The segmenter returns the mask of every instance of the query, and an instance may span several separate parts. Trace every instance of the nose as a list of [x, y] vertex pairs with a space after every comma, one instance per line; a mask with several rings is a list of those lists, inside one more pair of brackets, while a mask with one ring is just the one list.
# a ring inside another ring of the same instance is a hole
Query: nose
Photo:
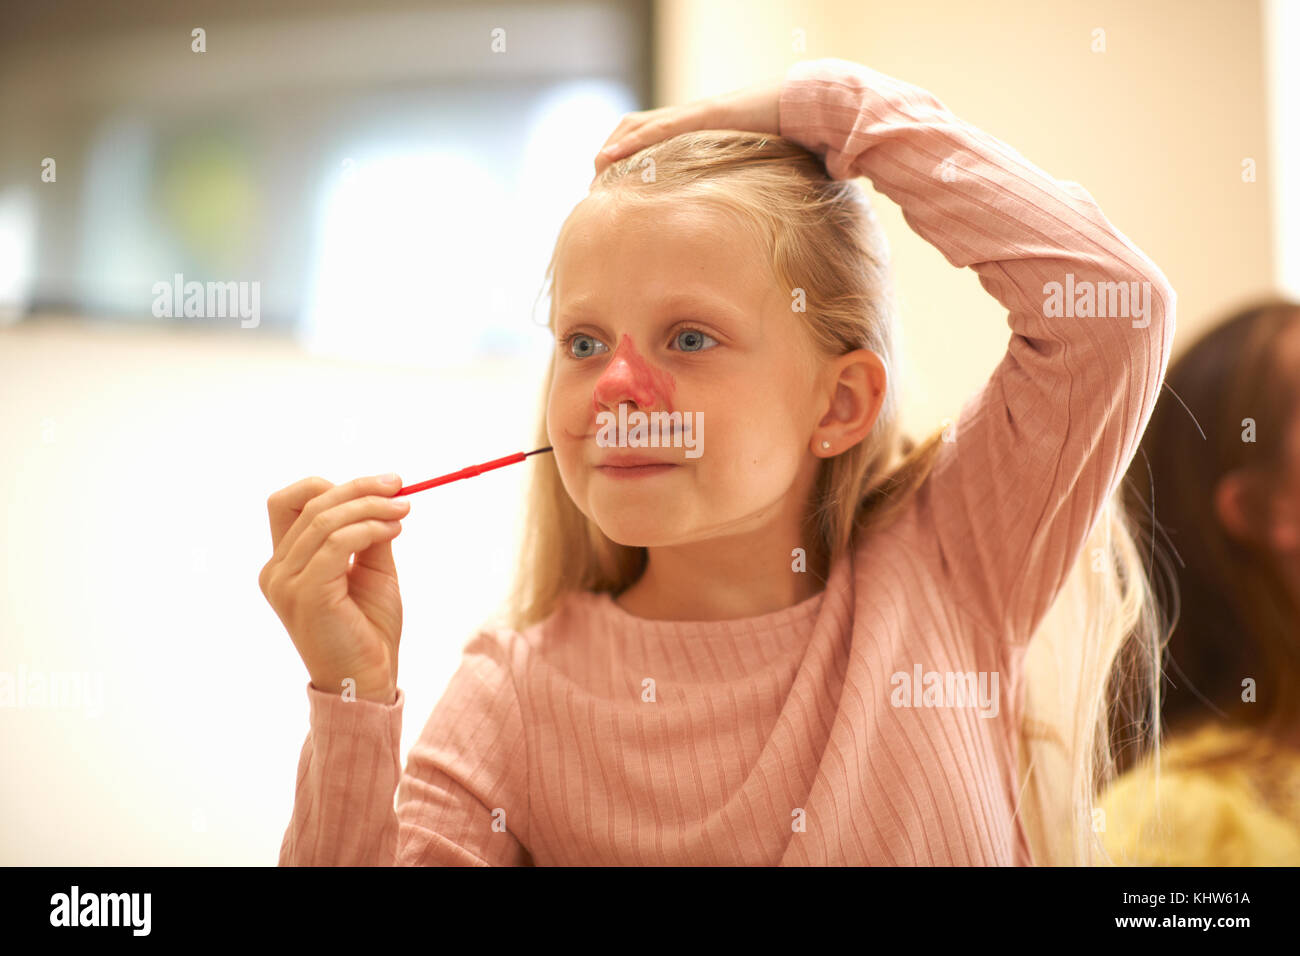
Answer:
[[653, 368], [637, 350], [631, 336], [625, 333], [593, 389], [593, 409], [597, 413], [605, 409], [615, 409], [620, 403], [631, 401], [642, 411], [657, 410], [671, 411], [672, 398], [675, 383], [672, 376], [664, 370]]

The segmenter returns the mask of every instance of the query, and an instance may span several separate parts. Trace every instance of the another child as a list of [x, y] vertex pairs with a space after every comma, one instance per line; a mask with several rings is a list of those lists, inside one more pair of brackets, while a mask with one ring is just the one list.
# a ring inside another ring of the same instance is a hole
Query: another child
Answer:
[[1168, 389], [1157, 406], [1125, 485], [1134, 525], [1151, 537], [1179, 606], [1168, 646], [1168, 678], [1162, 719], [1170, 735], [1159, 765], [1139, 759], [1103, 795], [1105, 845], [1115, 861], [1135, 865], [1300, 866], [1300, 413], [1300, 302], [1269, 298], [1235, 312], [1200, 336], [1169, 368]]

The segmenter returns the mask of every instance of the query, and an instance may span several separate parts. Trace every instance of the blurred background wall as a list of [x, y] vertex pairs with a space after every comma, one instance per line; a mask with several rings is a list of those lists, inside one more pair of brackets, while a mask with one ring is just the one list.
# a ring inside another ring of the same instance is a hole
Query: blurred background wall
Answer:
[[[976, 4], [796, 3], [672, 0], [658, 5], [656, 97], [671, 103], [777, 77], [802, 44], [810, 56], [839, 55], [926, 88], [961, 118], [1006, 142], [1056, 178], [1082, 183], [1108, 218], [1163, 269], [1178, 291], [1178, 342], [1188, 341], [1222, 309], [1282, 278], [1273, 221], [1285, 209], [1300, 213], [1294, 192], [1275, 200], [1276, 190], [1296, 188], [1273, 171], [1300, 168], [1300, 153], [1273, 158], [1271, 139], [1300, 130], [1300, 104], [1293, 52], [1276, 59], [1276, 84], [1270, 84], [1267, 41], [1296, 43], [1296, 3], [1267, 4], [1244, 0], [1164, 0], [1036, 3], [1029, 0], [990, 0]], [[973, 270], [957, 270], [907, 226], [893, 202], [876, 193], [872, 199], [890, 238], [912, 383], [904, 405], [904, 420], [916, 433], [929, 432], [987, 377], [1008, 345], [1005, 310], [981, 288]], [[1286, 280], [1300, 292], [1300, 265], [1292, 255]], [[1245, 159], [1255, 160], [1255, 181], [1242, 181]], [[1269, 103], [1282, 97], [1276, 117], [1290, 122], [1270, 122]]]
[[[1298, 76], [1277, 51], [1300, 40], [1295, 4], [1242, 0], [1023, 3], [703, 2], [470, 4], [318, 2], [82, 3], [6, 6], [0, 20], [0, 434], [5, 452], [0, 677], [62, 679], [65, 701], [0, 707], [0, 864], [274, 864], [291, 809], [297, 757], [307, 728], [306, 672], [256, 582], [271, 549], [264, 502], [271, 492], [312, 473], [337, 481], [394, 469], [410, 482], [531, 446], [550, 335], [538, 327], [542, 276], [561, 220], [587, 190], [593, 156], [622, 113], [779, 79], [792, 62], [824, 56], [849, 58], [930, 89], [961, 117], [1002, 139], [1053, 175], [1083, 183], [1112, 222], [1160, 265], [1179, 291], [1179, 343], [1185, 343], [1225, 308], [1264, 289], [1300, 292], [1295, 186], [1275, 171], [1297, 167]], [[408, 695], [402, 751], [414, 741], [475, 627], [493, 611], [509, 585], [526, 465], [418, 496], [395, 545], [405, 604], [400, 683]], [[909, 229], [890, 201], [874, 196], [892, 245], [905, 333], [905, 421], [917, 434], [936, 428], [993, 369], [1008, 344], [1005, 316], [969, 271], [957, 271]], [[258, 284], [257, 318], [162, 315], [157, 284], [174, 285], [192, 281]]]

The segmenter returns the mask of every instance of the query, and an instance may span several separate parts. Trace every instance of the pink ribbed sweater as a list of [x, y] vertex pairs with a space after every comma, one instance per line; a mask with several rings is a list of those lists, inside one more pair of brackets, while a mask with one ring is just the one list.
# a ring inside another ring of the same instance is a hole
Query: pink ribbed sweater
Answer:
[[[932, 473], [900, 518], [832, 566], [825, 592], [789, 608], [740, 621], [674, 622], [635, 618], [603, 594], [573, 593], [546, 622], [520, 633], [489, 630], [477, 634], [401, 770], [402, 694], [391, 705], [342, 699], [308, 685], [311, 726], [300, 757], [294, 810], [280, 850], [280, 864], [1032, 864], [1018, 808], [1017, 757], [1023, 652], [1074, 562], [1105, 500], [1117, 488], [1158, 396], [1174, 333], [1175, 293], [1159, 269], [1108, 222], [1085, 189], [1050, 177], [1009, 147], [957, 118], [926, 91], [845, 60], [797, 62], [785, 76], [779, 108], [781, 134], [820, 155], [835, 179], [863, 176], [902, 208], [907, 223], [958, 267], [969, 266], [1008, 312], [1009, 348], [988, 383], [965, 403]], [[919, 672], [997, 674], [998, 708], [899, 706], [903, 680]], [[1101, 296], [1102, 317], [1046, 317], [1045, 285], [1070, 282], [1074, 297], [1094, 282], [1151, 283], [1149, 325]], [[642, 699], [645, 678], [654, 679], [654, 702]]]

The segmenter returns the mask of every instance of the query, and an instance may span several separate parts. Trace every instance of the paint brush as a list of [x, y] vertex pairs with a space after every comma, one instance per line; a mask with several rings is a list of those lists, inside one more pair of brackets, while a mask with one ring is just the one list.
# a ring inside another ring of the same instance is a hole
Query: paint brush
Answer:
[[415, 484], [400, 488], [395, 496], [407, 495], [458, 480], [475, 476], [484, 472], [522, 461], [529, 456], [553, 450], [551, 445], [526, 453], [520, 452], [480, 464], [471, 466]]

